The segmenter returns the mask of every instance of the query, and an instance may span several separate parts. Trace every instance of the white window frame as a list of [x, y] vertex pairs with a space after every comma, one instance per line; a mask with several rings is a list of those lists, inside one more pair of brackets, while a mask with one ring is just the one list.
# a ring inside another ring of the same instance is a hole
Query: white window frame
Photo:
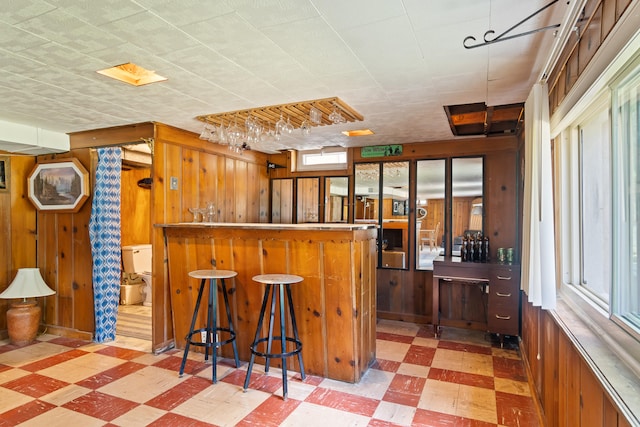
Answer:
[[[321, 149], [298, 151], [296, 157], [296, 171], [314, 171], [337, 170], [347, 170], [349, 162], [348, 153], [348, 149], [343, 147], [329, 147]], [[342, 162], [322, 162], [310, 163], [309, 160], [320, 159], [323, 157], [335, 157], [337, 156], [341, 157], [345, 160]]]
[[[616, 295], [620, 286], [629, 286], [618, 283], [615, 259], [619, 243], [615, 237], [621, 231], [615, 228], [617, 223], [614, 205], [615, 201], [611, 199], [611, 220], [609, 226], [611, 231], [612, 241], [611, 255], [612, 259], [609, 292], [609, 303], [596, 296], [581, 284], [582, 273], [581, 264], [581, 219], [580, 214], [581, 204], [579, 134], [580, 125], [583, 124], [604, 108], [609, 112], [610, 139], [609, 143], [613, 152], [613, 144], [617, 143], [613, 134], [617, 117], [613, 108], [616, 85], [628, 77], [640, 64], [640, 46], [637, 46], [636, 54], [626, 56], [625, 61], [607, 70], [596, 83], [556, 127], [560, 131], [556, 132], [554, 148], [556, 165], [555, 186], [557, 194], [556, 200], [558, 220], [559, 264], [561, 271], [561, 293], [570, 299], [574, 296], [584, 301], [594, 309], [591, 316], [600, 317], [600, 321], [592, 317], [595, 322], [606, 321], [610, 325], [626, 331], [636, 342], [640, 342], [640, 330], [616, 315]], [[615, 165], [612, 151], [610, 163], [611, 174], [615, 175]], [[613, 176], [610, 193], [614, 195], [617, 189]], [[603, 322], [602, 327], [608, 329]]]
[[556, 200], [559, 204], [560, 261], [562, 282], [562, 286], [569, 287], [595, 306], [604, 316], [609, 311], [609, 305], [590, 291], [582, 282], [582, 232], [581, 167], [580, 145], [581, 141], [580, 129], [594, 117], [605, 109], [610, 112], [610, 92], [606, 87], [587, 108], [557, 136], [554, 148], [557, 163], [556, 170], [556, 191], [560, 192]]

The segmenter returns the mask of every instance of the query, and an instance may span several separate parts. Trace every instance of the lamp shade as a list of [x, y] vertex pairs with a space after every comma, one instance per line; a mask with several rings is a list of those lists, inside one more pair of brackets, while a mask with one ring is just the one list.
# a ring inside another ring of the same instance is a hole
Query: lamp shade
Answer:
[[7, 289], [0, 294], [0, 298], [7, 299], [14, 299], [21, 298], [23, 299], [35, 297], [47, 296], [55, 294], [55, 291], [48, 287], [42, 277], [38, 268], [20, 268], [16, 276]]

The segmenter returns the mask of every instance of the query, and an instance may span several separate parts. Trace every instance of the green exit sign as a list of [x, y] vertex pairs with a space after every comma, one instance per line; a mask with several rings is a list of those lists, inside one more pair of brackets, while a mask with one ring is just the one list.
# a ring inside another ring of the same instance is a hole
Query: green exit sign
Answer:
[[376, 157], [397, 156], [402, 154], [402, 145], [384, 145], [380, 146], [361, 147], [361, 157], [365, 158]]

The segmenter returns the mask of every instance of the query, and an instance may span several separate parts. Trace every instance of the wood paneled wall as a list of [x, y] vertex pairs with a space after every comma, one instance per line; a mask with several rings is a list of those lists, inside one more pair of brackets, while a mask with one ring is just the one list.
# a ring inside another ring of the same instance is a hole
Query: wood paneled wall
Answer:
[[522, 338], [521, 347], [524, 359], [539, 402], [542, 408], [545, 426], [591, 426], [630, 427], [629, 423], [615, 406], [605, 389], [595, 376], [588, 363], [582, 356], [571, 340], [548, 312], [526, 302], [527, 297], [523, 295], [522, 316]]
[[[27, 190], [27, 177], [35, 165], [35, 159], [30, 156], [18, 156], [2, 155], [3, 159], [7, 161], [5, 172], [9, 178], [7, 189], [0, 192], [0, 292], [7, 288], [15, 276], [19, 268], [32, 267], [37, 267], [36, 250], [36, 210], [28, 199]], [[11, 301], [0, 299], [0, 338], [7, 338], [6, 313]]]
[[[154, 229], [152, 224], [191, 221], [192, 217], [188, 207], [205, 206], [208, 201], [214, 201], [218, 212], [217, 220], [223, 222], [266, 222], [268, 218], [268, 188], [267, 155], [257, 152], [233, 153], [224, 147], [200, 140], [196, 134], [160, 124], [144, 123], [133, 125], [71, 134], [71, 151], [62, 155], [39, 156], [37, 161], [76, 157], [89, 172], [92, 187], [97, 159], [93, 147], [137, 143], [142, 138], [155, 140], [151, 175], [153, 182], [151, 191], [141, 189], [141, 195], [126, 195], [127, 204], [143, 205], [138, 197], [149, 197], [150, 209], [147, 223], [144, 217], [125, 227], [139, 228], [136, 240], [148, 239], [154, 246], [153, 344], [155, 349], [163, 348], [173, 340], [173, 329], [168, 296], [166, 261], [161, 229]], [[0, 290], [5, 288], [20, 267], [40, 267], [43, 277], [56, 294], [43, 299], [43, 318], [48, 331], [62, 335], [91, 339], [94, 331], [94, 320], [91, 251], [88, 230], [91, 207], [91, 196], [77, 213], [38, 213], [27, 198], [26, 179], [36, 162], [34, 157], [11, 157], [11, 191], [0, 193], [0, 227], [5, 237], [1, 246]], [[0, 334], [6, 334], [6, 302], [0, 299]], [[178, 187], [175, 191], [170, 188], [171, 177], [177, 178]], [[137, 181], [136, 177], [124, 175], [123, 180]]]
[[124, 245], [145, 244], [151, 242], [151, 189], [143, 188], [137, 185], [138, 181], [144, 178], [149, 178], [151, 173], [151, 168], [123, 169], [121, 176], [121, 244]]
[[[43, 315], [43, 322], [51, 333], [91, 340], [95, 325], [94, 318], [91, 247], [89, 237], [89, 224], [91, 212], [92, 197], [90, 197], [76, 213], [58, 213], [41, 211], [37, 213], [37, 243], [38, 265], [46, 283], [57, 293], [45, 298], [45, 305]], [[38, 161], [75, 157], [89, 173], [90, 188], [93, 188], [96, 154], [87, 148], [60, 155], [39, 156]]]
[[[408, 158], [420, 159], [485, 155], [484, 173], [485, 184], [483, 205], [485, 224], [484, 233], [490, 238], [492, 255], [494, 258], [498, 247], [520, 247], [519, 227], [521, 214], [518, 205], [518, 188], [520, 181], [518, 162], [518, 138], [509, 137], [460, 141], [453, 143], [412, 144], [411, 149], [405, 151]], [[378, 317], [426, 323], [430, 323], [432, 302], [431, 287], [432, 271], [424, 271], [414, 270], [414, 254], [413, 249], [408, 256], [410, 270], [403, 271], [384, 269], [378, 269]], [[456, 233], [456, 226], [460, 227], [462, 223], [469, 224], [469, 205], [464, 210], [464, 219], [457, 226], [452, 220], [454, 231], [446, 231], [445, 239], [451, 239], [451, 233]], [[414, 235], [409, 237], [409, 246], [413, 248]], [[440, 211], [434, 207], [429, 207], [429, 211]], [[446, 226], [442, 218], [441, 231]]]
[[[269, 204], [269, 180], [267, 168], [267, 154], [249, 151], [241, 155], [233, 153], [225, 147], [200, 140], [196, 134], [156, 123], [152, 173], [153, 181], [151, 196], [152, 224], [163, 224], [192, 221], [193, 215], [187, 210], [191, 207], [205, 207], [208, 201], [214, 202], [216, 209], [216, 222], [268, 222]], [[153, 258], [153, 347], [158, 350], [168, 346], [174, 337], [171, 313], [167, 260], [162, 229], [155, 226], [152, 230]], [[176, 190], [171, 188], [172, 178], [177, 184]]]
[[587, 0], [583, 10], [583, 15], [580, 19], [578, 37], [572, 38], [565, 46], [555, 67], [549, 75], [549, 95], [550, 113], [552, 114], [570, 92], [589, 63], [621, 17], [631, 2], [631, 0]]

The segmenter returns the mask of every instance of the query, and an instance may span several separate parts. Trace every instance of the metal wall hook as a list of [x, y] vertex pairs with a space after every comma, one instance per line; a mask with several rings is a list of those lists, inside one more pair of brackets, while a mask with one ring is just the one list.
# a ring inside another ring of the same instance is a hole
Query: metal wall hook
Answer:
[[471, 49], [519, 37], [551, 29], [560, 27], [560, 24], [552, 25], [524, 32], [507, 36], [506, 35], [533, 17], [556, 3], [559, 0], [554, 0], [542, 7], [542, 8], [531, 14], [496, 37], [490, 38], [496, 32], [493, 30], [489, 30], [485, 32], [483, 37], [484, 42], [473, 44], [469, 44], [466, 42], [475, 42], [476, 38], [473, 36], [467, 36], [463, 41], [463, 46], [467, 49]]

